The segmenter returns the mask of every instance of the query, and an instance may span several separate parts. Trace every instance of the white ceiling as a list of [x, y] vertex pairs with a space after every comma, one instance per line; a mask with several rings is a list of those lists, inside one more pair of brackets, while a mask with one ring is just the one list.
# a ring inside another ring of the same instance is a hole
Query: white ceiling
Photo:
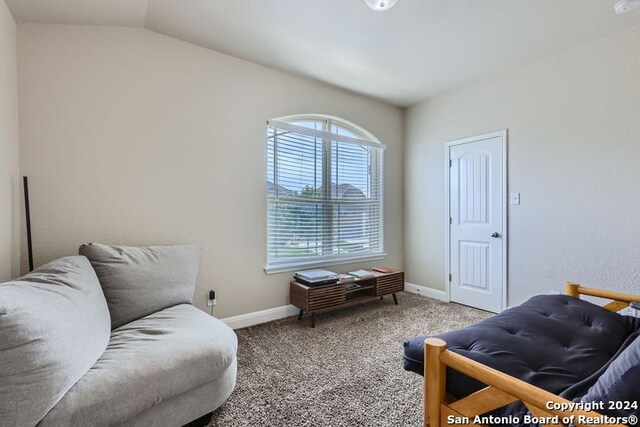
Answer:
[[384, 12], [372, 11], [360, 0], [5, 0], [18, 22], [138, 26], [258, 63], [309, 77], [402, 106], [410, 105], [453, 88], [506, 69], [538, 59], [636, 24], [640, 24], [640, 9], [618, 17], [613, 11], [614, 0], [400, 0], [394, 9]]

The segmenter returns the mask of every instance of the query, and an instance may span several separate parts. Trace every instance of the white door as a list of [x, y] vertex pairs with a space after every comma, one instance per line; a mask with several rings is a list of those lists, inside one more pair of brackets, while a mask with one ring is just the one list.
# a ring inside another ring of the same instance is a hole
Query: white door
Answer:
[[468, 138], [449, 143], [449, 223], [450, 297], [452, 301], [494, 312], [499, 312], [505, 307], [506, 295], [506, 272], [505, 267], [506, 235], [506, 176], [505, 171], [506, 131]]

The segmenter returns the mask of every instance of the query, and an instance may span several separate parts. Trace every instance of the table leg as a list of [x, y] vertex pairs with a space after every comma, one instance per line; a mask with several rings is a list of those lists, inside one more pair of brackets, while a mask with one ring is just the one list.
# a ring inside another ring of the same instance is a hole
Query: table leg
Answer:
[[315, 315], [316, 315], [313, 311], [311, 314], [311, 327], [314, 328], [315, 328]]
[[299, 312], [298, 316], [298, 320], [299, 322], [302, 318], [303, 314], [303, 310], [301, 309]]
[[395, 305], [398, 305], [398, 301], [396, 293], [394, 293], [392, 294], [394, 299]]

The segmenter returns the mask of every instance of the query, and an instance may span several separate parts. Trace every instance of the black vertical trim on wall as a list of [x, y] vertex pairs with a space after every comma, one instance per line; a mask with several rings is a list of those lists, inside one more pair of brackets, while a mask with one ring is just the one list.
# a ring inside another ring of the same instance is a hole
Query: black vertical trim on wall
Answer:
[[28, 178], [27, 176], [23, 176], [24, 193], [25, 203], [26, 228], [27, 236], [28, 261], [29, 263], [29, 271], [33, 271], [33, 260], [32, 239], [30, 213], [29, 195]]

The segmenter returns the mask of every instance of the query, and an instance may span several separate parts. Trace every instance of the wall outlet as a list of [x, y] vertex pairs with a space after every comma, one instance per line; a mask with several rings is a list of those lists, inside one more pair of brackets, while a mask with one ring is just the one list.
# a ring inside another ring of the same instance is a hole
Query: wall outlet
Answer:
[[509, 202], [510, 205], [520, 205], [520, 193], [518, 192], [514, 193], [510, 193]]
[[216, 293], [214, 290], [210, 290], [208, 294], [208, 298], [207, 305], [208, 307], [215, 306], [217, 303], [216, 297]]

